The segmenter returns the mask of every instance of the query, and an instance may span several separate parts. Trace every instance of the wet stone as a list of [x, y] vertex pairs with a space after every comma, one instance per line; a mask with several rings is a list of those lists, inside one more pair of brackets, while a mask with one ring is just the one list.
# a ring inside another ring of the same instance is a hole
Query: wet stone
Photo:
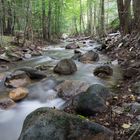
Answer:
[[59, 74], [68, 75], [75, 73], [77, 71], [77, 67], [75, 63], [72, 59], [64, 59], [59, 62], [58, 63], [54, 68], [54, 72]]
[[11, 99], [7, 97], [3, 97], [5, 98], [0, 98], [0, 109], [4, 109], [2, 110], [8, 109], [15, 106], [16, 105], [14, 101]]
[[9, 93], [9, 96], [12, 100], [17, 101], [24, 99], [28, 94], [29, 93], [28, 89], [20, 87], [18, 88], [17, 88], [13, 90]]
[[25, 86], [31, 82], [30, 79], [27, 74], [23, 71], [16, 71], [12, 73], [6, 77], [5, 81], [5, 85], [8, 87], [18, 87]]

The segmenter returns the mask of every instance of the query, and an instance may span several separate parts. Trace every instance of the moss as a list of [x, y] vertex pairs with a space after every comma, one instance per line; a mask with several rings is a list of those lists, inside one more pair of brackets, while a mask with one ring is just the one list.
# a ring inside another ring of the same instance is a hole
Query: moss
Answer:
[[86, 119], [88, 118], [82, 115], [78, 115], [78, 117], [80, 117], [82, 119]]
[[115, 29], [118, 29], [120, 24], [119, 23], [119, 18], [114, 19], [110, 24], [110, 28], [111, 27]]
[[13, 38], [12, 36], [3, 36], [2, 39], [2, 43], [1, 47], [8, 49], [8, 50], [12, 48], [15, 48], [17, 46], [11, 45], [11, 40], [12, 42]]

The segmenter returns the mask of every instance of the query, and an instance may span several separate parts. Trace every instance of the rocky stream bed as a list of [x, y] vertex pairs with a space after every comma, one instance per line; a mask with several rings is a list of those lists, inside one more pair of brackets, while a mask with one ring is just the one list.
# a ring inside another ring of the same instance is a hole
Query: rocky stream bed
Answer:
[[[132, 113], [125, 109], [131, 109], [129, 104], [124, 105], [122, 106], [116, 103], [124, 99], [114, 93], [114, 90], [119, 80], [122, 80], [122, 73], [117, 61], [110, 61], [107, 56], [98, 51], [101, 46], [102, 45], [92, 40], [83, 40], [76, 43], [72, 40], [67, 40], [57, 45], [47, 46], [42, 49], [42, 56], [25, 59], [24, 61], [19, 61], [11, 63], [5, 62], [7, 67], [3, 67], [0, 72], [0, 139], [5, 140], [28, 140], [39, 140], [37, 139], [46, 140], [46, 139], [53, 140], [93, 140], [118, 139], [126, 133], [128, 133], [126, 129], [130, 128], [133, 122], [130, 122]], [[131, 104], [132, 111], [136, 111], [136, 106]], [[133, 100], [133, 97], [129, 96], [129, 99], [125, 97], [129, 100]], [[122, 120], [120, 119], [122, 114], [123, 114]], [[46, 107], [52, 108], [50, 110]], [[117, 127], [117, 122], [118, 124], [118, 130]]]

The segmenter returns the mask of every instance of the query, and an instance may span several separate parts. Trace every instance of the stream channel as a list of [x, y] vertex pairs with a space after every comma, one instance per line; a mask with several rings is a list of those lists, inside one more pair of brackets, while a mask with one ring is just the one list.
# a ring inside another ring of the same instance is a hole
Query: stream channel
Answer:
[[[100, 57], [99, 61], [92, 64], [84, 64], [80, 62], [76, 61], [75, 62], [77, 66], [78, 69], [76, 73], [72, 75], [67, 76], [59, 75], [53, 73], [53, 67], [62, 59], [67, 58], [71, 58], [74, 54], [74, 50], [66, 50], [64, 46], [70, 42], [64, 42], [58, 45], [53, 45], [45, 48], [42, 56], [37, 57], [22, 61], [16, 62], [16, 64], [11, 64], [9, 67], [10, 70], [5, 72], [0, 72], [0, 74], [6, 74], [18, 68], [27, 66], [34, 67], [38, 66], [39, 65], [47, 65], [49, 69], [49, 71], [47, 75], [49, 75], [47, 78], [40, 81], [35, 82], [30, 85], [27, 86], [30, 96], [21, 101], [17, 103], [15, 107], [7, 110], [0, 110], [0, 140], [17, 140], [20, 134], [22, 127], [24, 121], [27, 115], [36, 109], [42, 107], [54, 107], [59, 109], [63, 108], [62, 107], [65, 103], [65, 101], [57, 96], [57, 92], [53, 89], [56, 85], [56, 79], [57, 81], [66, 80], [76, 80], [85, 81], [91, 85], [94, 84], [102, 84], [108, 87], [109, 87], [115, 84], [121, 77], [121, 73], [119, 67], [116, 62], [112, 62], [112, 66], [114, 71], [113, 75], [110, 79], [104, 80], [94, 76], [93, 71], [96, 67], [108, 62], [110, 62], [109, 61], [108, 57], [99, 53], [99, 57]], [[100, 46], [100, 44], [96, 43], [90, 43], [90, 40], [86, 40], [86, 42], [85, 47], [81, 47], [79, 50], [83, 52], [88, 52], [86, 51], [92, 50], [96, 51], [95, 47], [96, 48]], [[3, 81], [0, 81], [0, 99], [4, 96], [8, 96], [7, 93], [7, 88], [3, 86]]]

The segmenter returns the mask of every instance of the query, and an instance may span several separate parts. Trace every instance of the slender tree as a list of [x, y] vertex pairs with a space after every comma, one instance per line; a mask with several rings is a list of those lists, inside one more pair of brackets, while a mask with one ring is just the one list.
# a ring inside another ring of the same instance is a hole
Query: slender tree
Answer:
[[140, 0], [133, 0], [133, 7], [134, 17], [134, 21], [135, 25], [134, 26], [136, 30], [137, 28], [139, 32], [140, 30]]
[[47, 36], [46, 29], [46, 4], [45, 0], [42, 0], [42, 27], [43, 39], [47, 39], [46, 36], [47, 38], [46, 34]]

